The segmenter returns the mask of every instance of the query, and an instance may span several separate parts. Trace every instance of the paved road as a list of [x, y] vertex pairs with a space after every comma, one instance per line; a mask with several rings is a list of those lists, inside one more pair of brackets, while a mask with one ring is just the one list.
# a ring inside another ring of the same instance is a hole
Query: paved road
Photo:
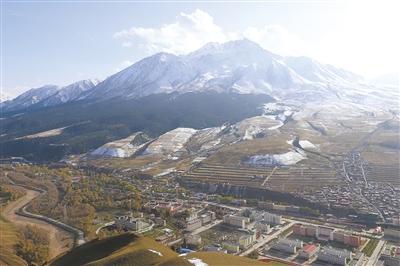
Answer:
[[73, 246], [73, 242], [74, 236], [70, 233], [58, 227], [40, 220], [35, 219], [22, 216], [16, 214], [15, 212], [35, 198], [41, 194], [36, 191], [23, 188], [27, 194], [17, 200], [10, 203], [5, 208], [1, 210], [2, 215], [8, 220], [14, 224], [21, 226], [31, 225], [36, 226], [45, 230], [48, 231], [50, 244], [49, 243], [50, 253], [50, 259], [55, 257], [59, 254], [64, 252], [68, 250]]

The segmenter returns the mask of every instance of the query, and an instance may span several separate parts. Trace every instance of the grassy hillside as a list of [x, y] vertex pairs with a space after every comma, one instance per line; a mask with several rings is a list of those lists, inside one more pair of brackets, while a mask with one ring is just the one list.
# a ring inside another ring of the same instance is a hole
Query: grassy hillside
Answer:
[[[38, 161], [48, 161], [57, 160], [70, 153], [82, 153], [108, 142], [126, 137], [134, 132], [143, 131], [153, 138], [178, 127], [191, 127], [197, 129], [221, 125], [226, 122], [233, 123], [252, 116], [260, 114], [262, 104], [272, 100], [268, 95], [248, 95], [217, 93], [209, 93], [189, 93], [180, 95], [170, 94], [151, 95], [143, 98], [130, 100], [114, 99], [102, 102], [75, 102], [53, 107], [29, 110], [15, 117], [11, 114], [6, 114], [6, 118], [2, 122], [2, 127], [0, 131], [0, 144], [3, 148], [0, 152], [0, 156], [22, 156], [29, 160]], [[39, 138], [23, 139], [17, 139], [25, 136], [62, 127], [66, 127], [60, 135]]]
[[0, 265], [4, 266], [9, 265], [16, 266], [27, 265], [27, 263], [22, 259], [15, 254], [15, 246], [19, 239], [18, 232], [12, 223], [11, 223], [6, 220], [0, 214], [0, 234], [1, 238], [0, 243]]
[[255, 266], [278, 265], [284, 265], [272, 262], [267, 263], [261, 262], [247, 258], [220, 253], [208, 252], [195, 252], [184, 256], [180, 256], [169, 248], [147, 237], [139, 236], [129, 233], [128, 233], [100, 240], [94, 240], [76, 248], [51, 262], [50, 265], [54, 266], [81, 265], [101, 266], [104, 265], [116, 265], [121, 266], [125, 265], [142, 266], [150, 265], [169, 266], [193, 266], [192, 260], [200, 260], [210, 266], [215, 265]]
[[[63, 256], [56, 259], [50, 264], [54, 266], [69, 265], [123, 265], [158, 265], [178, 257], [177, 254], [169, 248], [151, 239], [134, 235], [130, 233], [120, 235], [100, 240], [95, 240], [78, 247], [69, 252]], [[191, 265], [182, 263], [181, 265]]]

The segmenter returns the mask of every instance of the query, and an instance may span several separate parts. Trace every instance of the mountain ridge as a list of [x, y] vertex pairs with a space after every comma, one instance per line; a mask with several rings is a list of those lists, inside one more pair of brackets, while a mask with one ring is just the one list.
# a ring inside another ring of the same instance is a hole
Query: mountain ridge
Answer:
[[[33, 105], [41, 107], [88, 99], [101, 101], [116, 97], [125, 98], [138, 98], [153, 94], [178, 92], [183, 93], [201, 91], [231, 92], [245, 94], [267, 94], [278, 99], [293, 98], [300, 92], [314, 96], [318, 94], [317, 99], [334, 97], [344, 87], [358, 87], [363, 80], [360, 76], [348, 71], [329, 65], [320, 63], [313, 59], [305, 57], [285, 57], [269, 52], [256, 43], [248, 40], [244, 39], [221, 43], [209, 43], [197, 50], [185, 55], [176, 55], [169, 53], [161, 52], [142, 59], [128, 67], [110, 76], [101, 82], [92, 82], [83, 86], [78, 85], [84, 81], [76, 82], [61, 88], [54, 85], [54, 89], [43, 96], [43, 91], [36, 89], [31, 89], [12, 100], [1, 104], [5, 112], [25, 109]], [[337, 87], [336, 92], [331, 92], [331, 87]], [[29, 96], [25, 101], [21, 101], [25, 96]]]

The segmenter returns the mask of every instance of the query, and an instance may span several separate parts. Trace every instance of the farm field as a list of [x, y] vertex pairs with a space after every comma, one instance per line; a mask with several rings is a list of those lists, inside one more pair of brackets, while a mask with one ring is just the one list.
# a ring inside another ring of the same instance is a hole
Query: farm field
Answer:
[[336, 177], [336, 173], [332, 169], [321, 166], [317, 167], [304, 166], [286, 167], [246, 167], [240, 166], [236, 167], [212, 164], [206, 164], [198, 167], [183, 175], [183, 178], [188, 181], [219, 183], [223, 183], [240, 186], [244, 186], [262, 188], [262, 187], [279, 191], [293, 191], [298, 189], [312, 186], [315, 187], [318, 183], [320, 186], [340, 184], [342, 179]]
[[379, 165], [371, 164], [367, 166], [366, 167], [366, 177], [368, 181], [371, 181], [381, 183], [389, 183], [395, 185], [400, 185], [400, 166], [398, 165]]

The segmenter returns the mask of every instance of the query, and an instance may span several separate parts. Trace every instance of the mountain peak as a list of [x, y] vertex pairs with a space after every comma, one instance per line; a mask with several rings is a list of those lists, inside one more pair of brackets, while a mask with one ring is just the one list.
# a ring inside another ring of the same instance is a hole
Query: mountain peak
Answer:
[[271, 53], [264, 49], [258, 44], [245, 38], [246, 39], [241, 39], [229, 41], [224, 43], [212, 42], [206, 44], [199, 49], [189, 54], [188, 56], [195, 57], [201, 56], [209, 54], [224, 53], [252, 53], [256, 52], [261, 53]]
[[223, 46], [226, 47], [230, 47], [244, 49], [259, 49], [264, 50], [259, 44], [250, 40], [246, 38], [241, 39], [235, 40], [234, 40], [223, 43]]

